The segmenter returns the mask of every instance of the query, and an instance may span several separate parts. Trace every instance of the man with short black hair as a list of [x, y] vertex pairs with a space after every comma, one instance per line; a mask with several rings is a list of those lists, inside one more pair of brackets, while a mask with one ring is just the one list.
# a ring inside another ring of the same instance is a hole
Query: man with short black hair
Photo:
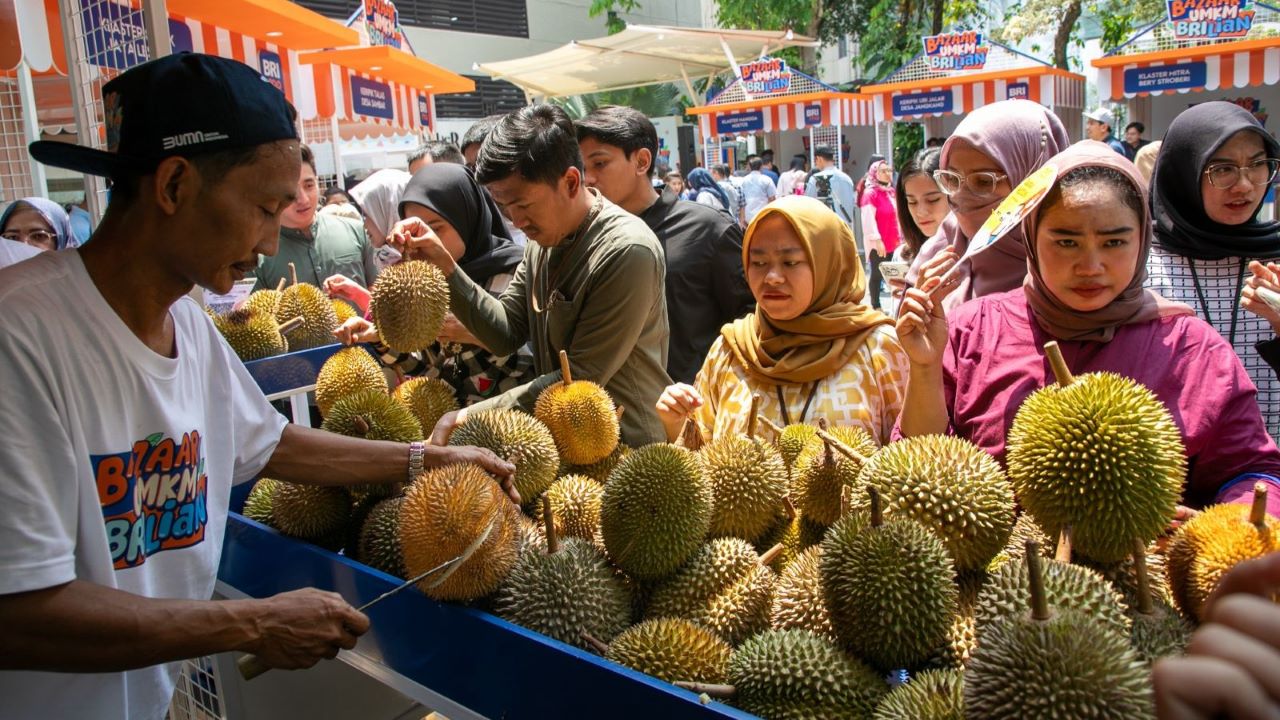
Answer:
[[1129, 123], [1125, 129], [1125, 138], [1123, 142], [1126, 156], [1130, 161], [1134, 161], [1138, 150], [1151, 143], [1142, 137], [1145, 132], [1145, 125], [1141, 122], [1135, 121]]
[[600, 383], [625, 411], [621, 419], [621, 440], [633, 447], [665, 441], [665, 431], [653, 404], [671, 381], [665, 370], [669, 335], [664, 286], [665, 265], [661, 246], [645, 224], [586, 185], [583, 179], [583, 162], [572, 120], [557, 106], [542, 104], [524, 108], [503, 118], [487, 135], [477, 159], [477, 178], [530, 241], [508, 289], [496, 299], [465, 275], [440, 240], [425, 223], [412, 217], [399, 223], [391, 239], [408, 257], [426, 259], [439, 267], [448, 278], [453, 315], [494, 355], [505, 355], [530, 342], [538, 376], [523, 386], [441, 418], [432, 435], [440, 443], [471, 413], [494, 408], [517, 408], [531, 412], [541, 391], [562, 380], [557, 353], [567, 351], [573, 377]]
[[820, 145], [814, 149], [814, 170], [807, 181], [805, 194], [823, 201], [844, 221], [853, 229], [857, 227], [855, 220], [858, 214], [855, 186], [851, 178], [836, 164], [834, 151], [830, 146]]
[[755, 303], [743, 273], [741, 228], [725, 213], [694, 202], [683, 201], [669, 188], [659, 193], [651, 183], [658, 146], [657, 129], [643, 113], [628, 107], [604, 106], [577, 121], [577, 136], [586, 167], [585, 182], [625, 210], [641, 218], [656, 235], [663, 248], [666, 260], [666, 301], [670, 330], [667, 372], [677, 382], [692, 383], [721, 327], [750, 311]]
[[748, 157], [748, 163], [749, 172], [742, 180], [740, 187], [744, 205], [744, 221], [749, 225], [760, 211], [770, 202], [777, 198], [776, 182], [762, 173], [763, 161], [761, 157], [753, 155]]
[[1086, 138], [1106, 144], [1119, 154], [1128, 157], [1124, 146], [1113, 134], [1114, 115], [1111, 110], [1105, 107], [1099, 107], [1091, 111], [1083, 113], [1086, 123]]
[[760, 158], [762, 162], [761, 172], [772, 180], [776, 186], [780, 181], [780, 174], [774, 163], [774, 151], [771, 149], [765, 149], [760, 154]]
[[743, 204], [740, 192], [732, 180], [733, 176], [728, 165], [723, 163], [711, 165], [710, 171], [713, 178], [725, 193], [729, 200], [728, 213], [737, 223], [741, 227], [745, 227], [743, 211]]
[[459, 146], [467, 166], [475, 171], [477, 158], [481, 147], [490, 132], [506, 115], [500, 114], [495, 114], [486, 117], [472, 124], [464, 134]]
[[464, 156], [458, 147], [448, 141], [438, 140], [433, 140], [425, 143], [408, 155], [407, 162], [408, 172], [412, 175], [422, 168], [434, 163], [452, 163], [462, 165], [467, 164]]
[[474, 461], [507, 479], [514, 468], [486, 450], [367, 441], [285, 423], [189, 293], [195, 285], [223, 294], [257, 266], [257, 255], [274, 253], [281, 216], [295, 201], [301, 157], [292, 110], [281, 93], [243, 63], [187, 52], [136, 66], [102, 86], [109, 151], [56, 142], [33, 142], [30, 155], [43, 163], [112, 178], [113, 196], [92, 243], [80, 249], [45, 254], [0, 271], [0, 362], [5, 390], [0, 400], [0, 619], [0, 695], [4, 717], [156, 720], [165, 717], [181, 659], [232, 651], [252, 652], [271, 667], [304, 668], [354, 646], [369, 620], [335, 593], [304, 589], [261, 599], [212, 601], [232, 486], [263, 475], [312, 486], [406, 481], [425, 466]]

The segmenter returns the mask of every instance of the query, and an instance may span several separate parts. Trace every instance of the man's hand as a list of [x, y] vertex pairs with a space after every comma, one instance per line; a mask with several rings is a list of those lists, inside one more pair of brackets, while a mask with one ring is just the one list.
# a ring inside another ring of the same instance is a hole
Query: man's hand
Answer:
[[442, 447], [447, 446], [450, 437], [455, 427], [465, 421], [467, 414], [467, 407], [446, 413], [440, 418], [430, 434], [429, 443], [434, 446]]
[[469, 446], [444, 446], [442, 447], [428, 447], [425, 459], [427, 467], [438, 467], [459, 463], [476, 464], [495, 477], [504, 492], [515, 504], [521, 505], [522, 499], [514, 484], [515, 465], [501, 458], [488, 449]]
[[442, 327], [437, 336], [438, 340], [445, 344], [450, 342], [464, 344], [484, 346], [452, 313], [446, 313]]
[[359, 317], [354, 317], [347, 320], [332, 332], [341, 344], [348, 346], [359, 343], [375, 342], [379, 341], [380, 337], [376, 328], [370, 321]]
[[357, 638], [369, 629], [369, 619], [335, 593], [308, 588], [250, 602], [254, 611], [252, 619], [259, 636], [244, 649], [256, 655], [271, 667], [287, 669], [309, 668], [324, 659], [336, 657], [340, 649], [352, 649], [356, 644]]
[[386, 243], [402, 254], [403, 260], [424, 260], [438, 266], [447, 277], [457, 268], [455, 260], [444, 246], [442, 241], [426, 223], [419, 218], [411, 217], [397, 223], [393, 228]]

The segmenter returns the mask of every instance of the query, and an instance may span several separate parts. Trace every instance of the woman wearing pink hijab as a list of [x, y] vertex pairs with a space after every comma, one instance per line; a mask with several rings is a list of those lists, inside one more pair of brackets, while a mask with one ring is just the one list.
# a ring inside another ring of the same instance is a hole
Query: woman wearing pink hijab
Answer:
[[[1028, 100], [1006, 100], [979, 108], [965, 117], [944, 145], [935, 178], [946, 195], [953, 212], [935, 236], [922, 247], [907, 277], [908, 283], [918, 287], [930, 278], [945, 274], [965, 252], [969, 242], [999, 203], [1023, 180], [1071, 144], [1061, 121], [1047, 108]], [[948, 308], [977, 297], [1020, 287], [1026, 272], [1026, 254], [1021, 241], [1021, 230], [1015, 230], [981, 253], [963, 262], [957, 274], [956, 288], [945, 301]]]
[[[1189, 464], [1182, 503], [1194, 508], [1220, 502], [1250, 501], [1253, 482], [1261, 480], [1280, 488], [1280, 451], [1267, 433], [1256, 400], [1256, 391], [1230, 344], [1188, 307], [1142, 288], [1153, 237], [1145, 183], [1133, 164], [1101, 143], [1086, 140], [1050, 160], [1059, 169], [1056, 184], [1022, 224], [1018, 239], [1027, 257], [1020, 288], [981, 297], [948, 314], [940, 301], [947, 291], [935, 276], [907, 292], [897, 324], [898, 337], [911, 362], [907, 393], [898, 428], [904, 437], [945, 432], [969, 439], [1004, 463], [1005, 439], [1020, 405], [1031, 393], [1055, 381], [1042, 346], [1056, 339], [1072, 374], [1110, 370], [1147, 386], [1169, 409], [1182, 434]], [[1280, 516], [1280, 492], [1271, 492], [1269, 511]]]

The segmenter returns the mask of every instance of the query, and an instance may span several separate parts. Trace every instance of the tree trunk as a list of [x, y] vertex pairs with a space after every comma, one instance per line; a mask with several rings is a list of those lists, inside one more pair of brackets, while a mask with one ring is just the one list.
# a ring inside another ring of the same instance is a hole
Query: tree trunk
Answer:
[[[823, 9], [823, 0], [812, 0], [810, 19], [808, 25], [805, 29], [804, 34], [812, 38], [819, 38], [821, 30], [821, 24]], [[805, 71], [817, 75], [818, 48], [800, 48], [801, 59]]]
[[943, 28], [944, 6], [943, 0], [931, 0], [931, 35], [935, 35], [940, 34]]
[[1054, 65], [1064, 70], [1069, 70], [1068, 51], [1072, 33], [1081, 14], [1082, 6], [1082, 0], [1072, 0], [1067, 6], [1054, 38]]

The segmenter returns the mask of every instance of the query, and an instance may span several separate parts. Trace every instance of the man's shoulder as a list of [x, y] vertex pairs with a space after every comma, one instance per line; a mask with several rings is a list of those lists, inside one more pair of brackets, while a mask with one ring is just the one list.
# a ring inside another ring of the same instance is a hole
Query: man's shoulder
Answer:
[[351, 219], [329, 214], [317, 214], [317, 238], [327, 236], [353, 237], [359, 240], [365, 240], [363, 224]]
[[678, 224], [696, 228], [695, 232], [704, 233], [721, 233], [731, 225], [736, 226], [726, 212], [714, 208], [700, 203], [686, 201], [676, 203], [671, 207], [666, 215], [666, 222], [660, 224], [654, 228], [655, 233], [660, 233], [663, 229]]
[[47, 302], [50, 294], [61, 298], [57, 305], [66, 305], [66, 281], [71, 272], [70, 255], [74, 250], [39, 253], [18, 263], [0, 269], [0, 302], [8, 313], [23, 303], [34, 303], [48, 311], [48, 306], [42, 304]]
[[619, 244], [635, 244], [659, 248], [658, 240], [653, 230], [641, 219], [609, 201], [605, 198], [594, 223], [601, 228], [600, 233], [609, 241], [608, 245]]

